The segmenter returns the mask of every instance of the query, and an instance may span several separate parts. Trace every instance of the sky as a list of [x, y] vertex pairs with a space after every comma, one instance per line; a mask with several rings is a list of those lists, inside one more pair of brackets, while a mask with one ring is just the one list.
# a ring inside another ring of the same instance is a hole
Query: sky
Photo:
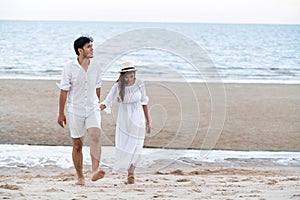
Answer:
[[0, 0], [0, 20], [53, 20], [76, 21], [124, 21], [147, 22], [168, 22], [213, 23], [242, 23], [275, 24], [300, 24], [300, 0]]

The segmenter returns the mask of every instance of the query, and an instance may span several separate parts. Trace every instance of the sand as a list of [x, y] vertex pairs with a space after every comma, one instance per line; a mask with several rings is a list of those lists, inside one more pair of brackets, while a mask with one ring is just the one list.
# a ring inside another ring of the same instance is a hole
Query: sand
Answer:
[[[195, 84], [189, 85], [185, 83], [150, 83], [146, 82], [148, 95], [150, 99], [149, 107], [152, 123], [152, 134], [148, 135], [145, 141], [145, 147], [184, 148], [200, 149], [200, 148], [234, 150], [263, 150], [286, 151], [300, 151], [300, 85], [270, 84], [224, 84], [224, 92], [226, 96], [218, 95], [219, 104], [212, 104], [212, 91], [204, 84]], [[50, 145], [71, 145], [68, 129], [63, 129], [58, 126], [57, 122], [59, 90], [54, 81], [26, 80], [0, 80], [0, 111], [1, 115], [0, 124], [0, 144], [27, 144]], [[102, 126], [103, 130], [102, 145], [114, 145], [115, 120], [117, 109], [117, 103], [114, 107], [114, 112], [110, 115], [102, 113]], [[103, 82], [102, 99], [106, 96], [113, 82]], [[217, 127], [222, 129], [214, 135], [210, 131]], [[208, 145], [204, 145], [205, 138]], [[215, 120], [214, 116], [221, 117]], [[221, 123], [213, 125], [216, 121]], [[225, 113], [222, 117], [222, 109]]]
[[148, 174], [137, 174], [135, 184], [131, 185], [124, 184], [125, 176], [112, 174], [110, 170], [106, 169], [106, 176], [102, 179], [96, 182], [90, 181], [90, 170], [85, 170], [86, 180], [86, 186], [81, 186], [75, 185], [74, 169], [65, 169], [52, 167], [36, 168], [1, 168], [0, 173], [0, 196], [3, 199], [87, 199], [197, 199], [201, 200], [206, 199], [214, 199], [218, 200], [231, 199], [256, 199], [263, 200], [276, 199], [280, 200], [287, 199], [300, 199], [300, 177], [299, 167], [262, 166], [252, 165], [234, 167], [213, 165], [198, 166], [179, 164], [175, 164], [167, 169]]
[[[147, 85], [147, 90], [151, 101], [149, 105], [152, 122], [152, 132], [145, 140], [145, 147], [176, 148], [187, 148], [196, 149], [205, 148], [234, 150], [300, 151], [300, 85], [268, 84], [224, 84], [224, 97], [221, 93], [217, 94], [221, 104], [212, 104], [213, 92], [208, 90], [205, 84], [167, 83], [156, 84], [152, 83]], [[63, 169], [56, 167], [0, 167], [0, 198], [5, 199], [175, 199], [281, 199], [300, 199], [300, 167], [296, 165], [282, 165], [274, 163], [254, 162], [246, 163], [232, 162], [228, 164], [220, 163], [199, 163], [189, 164], [175, 161], [172, 165], [162, 169], [166, 161], [162, 160], [149, 167], [150, 172], [136, 174], [136, 182], [133, 186], [124, 184], [125, 176], [112, 174], [111, 169], [103, 167], [107, 174], [104, 178], [96, 182], [90, 181], [90, 166], [85, 166], [86, 186], [74, 185], [76, 178], [74, 168]], [[0, 111], [1, 115], [0, 126], [0, 144], [71, 145], [68, 130], [60, 128], [57, 124], [58, 98], [59, 91], [54, 81], [26, 80], [0, 80]], [[116, 112], [116, 105], [113, 114], [109, 115], [102, 113], [102, 124], [103, 130], [102, 145], [114, 145], [114, 132]], [[207, 131], [219, 126], [212, 123], [213, 112], [221, 113], [226, 110], [225, 116], [220, 116], [219, 122], [224, 122], [219, 137], [217, 132], [209, 132], [217, 135], [209, 135]], [[102, 92], [102, 99], [107, 93], [113, 82], [104, 82]], [[190, 92], [191, 87], [195, 92]]]

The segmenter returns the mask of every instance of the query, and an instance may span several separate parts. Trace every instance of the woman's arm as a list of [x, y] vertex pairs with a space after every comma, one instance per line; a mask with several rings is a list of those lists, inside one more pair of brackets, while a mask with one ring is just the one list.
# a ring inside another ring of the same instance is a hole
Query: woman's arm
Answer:
[[149, 133], [151, 132], [150, 121], [149, 117], [148, 106], [146, 105], [142, 105], [145, 117], [146, 125], [146, 132]]
[[111, 107], [113, 103], [117, 100], [118, 94], [118, 85], [119, 84], [115, 83], [109, 92], [106, 98], [103, 102], [101, 102], [99, 106], [101, 110], [107, 109], [105, 111], [108, 113], [112, 112], [111, 111]]
[[149, 99], [146, 94], [146, 90], [145, 85], [143, 81], [139, 80], [139, 86], [141, 90], [141, 102], [143, 109], [145, 117], [146, 125], [146, 132], [149, 133], [150, 133], [151, 129], [150, 131], [150, 121], [148, 109], [148, 106], [147, 106]]

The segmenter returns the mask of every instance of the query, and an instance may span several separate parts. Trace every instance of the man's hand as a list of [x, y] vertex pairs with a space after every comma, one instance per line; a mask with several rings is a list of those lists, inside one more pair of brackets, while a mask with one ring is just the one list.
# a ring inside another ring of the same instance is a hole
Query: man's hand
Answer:
[[64, 127], [67, 123], [66, 122], [66, 118], [64, 114], [62, 114], [58, 116], [58, 123], [63, 129]]
[[100, 107], [99, 105], [101, 111], [105, 109], [107, 107], [105, 105], [101, 104], [100, 103]]

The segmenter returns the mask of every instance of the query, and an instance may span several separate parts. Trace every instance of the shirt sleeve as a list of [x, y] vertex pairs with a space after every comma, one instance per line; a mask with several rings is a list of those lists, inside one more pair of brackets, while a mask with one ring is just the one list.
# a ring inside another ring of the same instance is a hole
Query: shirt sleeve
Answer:
[[64, 68], [62, 72], [62, 76], [60, 84], [58, 84], [58, 87], [62, 90], [64, 90], [69, 91], [71, 86], [71, 74], [67, 67], [64, 67]]
[[111, 108], [113, 104], [117, 99], [119, 94], [118, 93], [118, 83], [115, 83], [109, 92], [105, 100], [99, 104], [101, 105], [101, 104], [106, 106], [107, 107], [103, 110], [107, 113], [111, 113]]
[[139, 82], [139, 86], [141, 91], [141, 96], [142, 94], [141, 99], [141, 105], [147, 105], [149, 101], [149, 99], [147, 95], [146, 96], [146, 91], [144, 82], [140, 80]]

